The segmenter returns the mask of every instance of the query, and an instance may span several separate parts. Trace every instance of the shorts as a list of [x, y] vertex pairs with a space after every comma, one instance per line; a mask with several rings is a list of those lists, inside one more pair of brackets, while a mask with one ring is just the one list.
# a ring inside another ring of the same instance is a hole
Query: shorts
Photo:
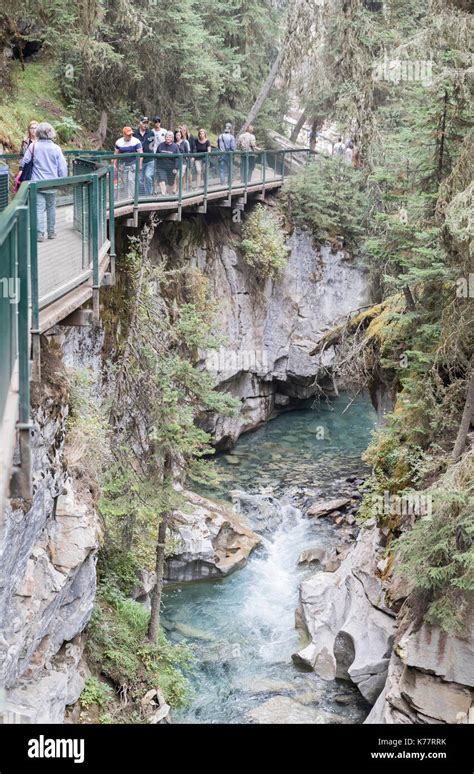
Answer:
[[158, 181], [167, 183], [169, 185], [173, 185], [175, 180], [176, 173], [172, 169], [168, 169], [158, 168], [157, 172], [158, 174]]

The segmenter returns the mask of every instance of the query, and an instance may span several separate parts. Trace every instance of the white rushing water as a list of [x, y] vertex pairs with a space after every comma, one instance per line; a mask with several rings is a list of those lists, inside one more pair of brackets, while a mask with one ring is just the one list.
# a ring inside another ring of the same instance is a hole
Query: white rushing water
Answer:
[[248, 592], [245, 597], [239, 616], [242, 628], [251, 628], [260, 659], [267, 662], [287, 662], [288, 658], [298, 641], [294, 626], [295, 610], [298, 600], [298, 584], [301, 578], [301, 568], [296, 564], [303, 545], [307, 545], [308, 539], [309, 523], [298, 510], [298, 516], [290, 513], [270, 539], [264, 539], [265, 552], [250, 563], [245, 581]]

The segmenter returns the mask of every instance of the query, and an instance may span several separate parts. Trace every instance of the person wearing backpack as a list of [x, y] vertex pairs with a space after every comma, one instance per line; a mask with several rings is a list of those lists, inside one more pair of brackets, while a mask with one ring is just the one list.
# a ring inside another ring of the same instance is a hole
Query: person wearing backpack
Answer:
[[230, 165], [230, 158], [227, 154], [230, 152], [235, 152], [236, 148], [236, 141], [234, 136], [232, 133], [232, 125], [226, 122], [224, 131], [218, 138], [218, 149], [227, 155], [220, 156], [219, 161], [219, 172], [221, 185], [224, 185], [226, 181], [226, 176], [228, 177]]
[[[36, 129], [36, 141], [30, 144], [23, 158], [22, 169], [31, 164], [31, 181], [35, 182], [65, 177], [68, 175], [67, 163], [60, 147], [54, 141], [56, 134], [54, 128], [48, 122], [41, 122]], [[48, 188], [37, 190], [37, 241], [42, 242], [45, 238], [45, 214], [46, 216], [48, 239], [56, 238], [55, 226], [56, 216], [56, 190]]]
[[[139, 125], [134, 131], [133, 136], [141, 143], [144, 154], [154, 154], [155, 138], [155, 131], [149, 127], [149, 118], [146, 116], [142, 116]], [[149, 197], [153, 193], [154, 168], [155, 164], [154, 160], [147, 155], [145, 155], [140, 176], [140, 192]]]
[[238, 136], [237, 146], [241, 153], [240, 179], [245, 184], [251, 181], [257, 158], [256, 155], [257, 148], [256, 139], [252, 125], [249, 125], [247, 129]]

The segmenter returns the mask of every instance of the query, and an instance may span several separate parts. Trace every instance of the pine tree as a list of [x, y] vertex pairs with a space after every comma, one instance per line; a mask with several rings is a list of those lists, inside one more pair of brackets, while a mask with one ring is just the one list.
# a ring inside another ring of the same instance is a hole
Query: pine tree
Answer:
[[[148, 254], [154, 228], [153, 220], [141, 240], [133, 242], [128, 255], [128, 271], [133, 283], [133, 310], [115, 367], [117, 378], [111, 420], [116, 436], [112, 449], [114, 460], [104, 490], [103, 513], [110, 518], [120, 518], [122, 533], [122, 547], [126, 550], [134, 549], [134, 540], [141, 531], [154, 536], [156, 582], [153, 592], [148, 638], [155, 641], [158, 633], [163, 573], [168, 527], [172, 522], [173, 512], [184, 503], [177, 484], [182, 484], [190, 473], [198, 479], [206, 475], [206, 466], [201, 465], [202, 458], [212, 454], [211, 437], [196, 423], [203, 412], [232, 413], [237, 403], [229, 396], [215, 390], [212, 377], [198, 367], [200, 351], [220, 347], [221, 341], [212, 333], [213, 305], [208, 296], [205, 280], [200, 273], [186, 267], [179, 271], [153, 265]], [[165, 302], [173, 296], [181, 299], [181, 306]]]

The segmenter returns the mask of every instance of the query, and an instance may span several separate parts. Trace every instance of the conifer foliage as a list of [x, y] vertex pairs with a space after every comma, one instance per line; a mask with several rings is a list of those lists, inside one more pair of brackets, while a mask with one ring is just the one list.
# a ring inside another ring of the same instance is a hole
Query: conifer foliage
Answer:
[[[472, 127], [472, 54], [471, 17], [464, 7], [446, 0], [433, 0], [423, 5], [407, 0], [379, 3], [356, 0], [335, 0], [325, 5], [325, 14], [314, 21], [316, 70], [296, 69], [309, 116], [320, 109], [357, 143], [363, 168], [344, 172], [340, 187], [326, 185], [325, 176], [337, 168], [334, 161], [310, 168], [289, 193], [293, 218], [310, 224], [319, 240], [340, 230], [369, 272], [380, 306], [356, 316], [332, 336], [339, 349], [339, 370], [379, 394], [390, 384], [395, 392], [394, 410], [376, 434], [366, 456], [374, 471], [361, 512], [374, 517], [399, 540], [402, 570], [415, 597], [422, 601], [426, 617], [450, 631], [461, 631], [469, 595], [474, 589], [472, 566], [474, 552], [472, 529], [472, 446], [474, 329], [472, 195], [473, 132]], [[400, 495], [414, 491], [430, 497], [432, 513], [403, 520], [391, 513], [379, 514], [374, 506], [385, 494]]]

